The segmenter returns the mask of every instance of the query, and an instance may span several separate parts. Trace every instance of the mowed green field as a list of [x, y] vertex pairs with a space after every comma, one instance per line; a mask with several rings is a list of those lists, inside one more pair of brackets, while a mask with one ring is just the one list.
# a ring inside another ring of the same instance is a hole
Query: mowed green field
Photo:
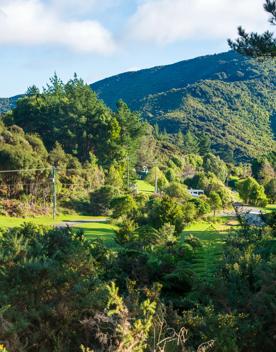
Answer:
[[[184, 229], [179, 241], [183, 241], [187, 236], [191, 235], [197, 237], [202, 241], [203, 245], [198, 249], [191, 268], [196, 275], [201, 280], [213, 280], [215, 276], [214, 274], [220, 262], [223, 252], [223, 248], [226, 239], [230, 233], [235, 231], [238, 225], [235, 218], [220, 217], [218, 222], [213, 223], [201, 221], [194, 223]], [[30, 222], [38, 225], [51, 226], [66, 226], [67, 224], [75, 230], [82, 230], [88, 241], [89, 240], [101, 239], [107, 247], [116, 250], [117, 245], [114, 238], [116, 227], [110, 223], [104, 217], [99, 217], [72, 215], [66, 215], [62, 216], [58, 216], [54, 222], [51, 217], [17, 218], [4, 216], [0, 216], [0, 228], [9, 228], [21, 226], [24, 223]], [[139, 181], [140, 192], [151, 192], [153, 187], [144, 181]], [[270, 205], [268, 208], [269, 211], [276, 211], [276, 205]]]
[[276, 204], [271, 204], [267, 206], [266, 207], [265, 209], [272, 212], [273, 211], [275, 211], [276, 213]]
[[51, 226], [60, 224], [64, 222], [70, 222], [79, 221], [84, 223], [85, 225], [85, 221], [101, 219], [105, 219], [103, 217], [83, 216], [79, 215], [64, 215], [60, 216], [57, 216], [54, 222], [52, 216], [48, 216], [28, 217], [21, 218], [19, 217], [1, 216], [0, 217], [0, 227], [15, 227], [27, 222], [31, 222], [38, 225]]
[[154, 186], [153, 186], [149, 183], [147, 181], [141, 180], [137, 180], [136, 183], [137, 187], [139, 192], [144, 193], [154, 193]]
[[[198, 222], [191, 225], [184, 230], [179, 241], [183, 241], [187, 236], [192, 235], [197, 237], [203, 242], [203, 246], [198, 249], [196, 256], [192, 263], [192, 269], [198, 277], [200, 279], [205, 279], [212, 280], [215, 271], [222, 255], [223, 246], [228, 235], [235, 228], [235, 222], [225, 218], [221, 223]], [[107, 247], [116, 250], [117, 245], [114, 238], [116, 227], [108, 222], [106, 218], [86, 216], [67, 215], [65, 216], [58, 216], [54, 223], [51, 217], [22, 218], [17, 218], [2, 216], [0, 216], [0, 227], [5, 228], [18, 227], [24, 223], [29, 222], [39, 225], [50, 226], [66, 226], [66, 223], [75, 230], [82, 230], [87, 239], [90, 240], [101, 239]]]
[[58, 216], [54, 222], [52, 217], [47, 216], [27, 218], [19, 218], [4, 216], [0, 216], [0, 228], [7, 228], [18, 227], [25, 223], [32, 223], [37, 225], [48, 226], [65, 226], [67, 224], [74, 229], [78, 230], [79, 229], [83, 230], [86, 237], [90, 240], [97, 239], [101, 239], [105, 242], [107, 246], [116, 246], [116, 243], [114, 241], [114, 231], [116, 227], [107, 221], [103, 222], [106, 218], [98, 217], [87, 216], [71, 215], [66, 215], [62, 216]]
[[[75, 229], [82, 229], [84, 232], [87, 239], [102, 239], [108, 246], [117, 245], [114, 241], [114, 232], [116, 227], [107, 221], [102, 217], [83, 216], [75, 215], [66, 215], [62, 216], [58, 216], [54, 222], [51, 217], [47, 216], [38, 217], [22, 218], [4, 216], [0, 216], [0, 228], [7, 228], [18, 227], [25, 223], [30, 222], [34, 224], [46, 226], [66, 226], [66, 224]], [[221, 224], [212, 226], [208, 223], [204, 222], [198, 222], [187, 227], [183, 233], [182, 238], [183, 240], [189, 233], [199, 238], [204, 241], [211, 241], [218, 240], [222, 241], [226, 237], [225, 231], [230, 228], [226, 225]]]

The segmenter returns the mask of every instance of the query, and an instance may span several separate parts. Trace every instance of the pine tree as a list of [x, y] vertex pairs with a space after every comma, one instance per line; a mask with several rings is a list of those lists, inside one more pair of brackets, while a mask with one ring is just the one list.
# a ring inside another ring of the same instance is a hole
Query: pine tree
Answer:
[[205, 134], [200, 138], [199, 147], [199, 151], [200, 155], [204, 156], [211, 152], [211, 141], [208, 135], [206, 134]]
[[184, 150], [186, 154], [194, 154], [198, 153], [199, 148], [198, 147], [198, 142], [196, 137], [189, 131], [188, 131], [184, 138]]
[[[276, 39], [273, 32], [266, 31], [266, 32], [262, 34], [254, 33], [248, 33], [241, 27], [239, 27], [238, 30], [239, 37], [236, 41], [228, 40], [230, 47], [234, 50], [244, 55], [255, 57], [269, 57], [276, 58]], [[264, 9], [271, 15], [270, 22], [272, 25], [276, 25], [276, 0], [266, 0], [264, 5]]]
[[184, 142], [184, 138], [183, 134], [181, 130], [179, 130], [176, 137], [176, 141], [177, 147], [178, 145], [181, 149], [183, 146]]

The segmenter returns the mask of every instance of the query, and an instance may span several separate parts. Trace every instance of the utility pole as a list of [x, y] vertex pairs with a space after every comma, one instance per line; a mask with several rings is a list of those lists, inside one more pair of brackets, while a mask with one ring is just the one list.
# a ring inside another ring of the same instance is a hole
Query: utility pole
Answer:
[[155, 166], [155, 194], [158, 194], [158, 181], [157, 170], [157, 166]]
[[130, 164], [129, 166], [130, 162], [129, 157], [128, 155], [127, 162], [127, 186], [129, 190], [130, 187]]
[[56, 191], [56, 169], [53, 165], [52, 172], [52, 197], [53, 213], [53, 221], [55, 221], [56, 217], [57, 204]]

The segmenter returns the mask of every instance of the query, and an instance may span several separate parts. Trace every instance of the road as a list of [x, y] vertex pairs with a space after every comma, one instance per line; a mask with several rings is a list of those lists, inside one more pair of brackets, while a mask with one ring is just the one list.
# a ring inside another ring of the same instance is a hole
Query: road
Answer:
[[103, 217], [95, 218], [93, 216], [93, 219], [81, 220], [76, 220], [64, 221], [56, 225], [56, 227], [61, 228], [72, 227], [76, 227], [79, 225], [84, 224], [101, 223], [105, 223], [110, 219], [106, 218], [101, 218]]

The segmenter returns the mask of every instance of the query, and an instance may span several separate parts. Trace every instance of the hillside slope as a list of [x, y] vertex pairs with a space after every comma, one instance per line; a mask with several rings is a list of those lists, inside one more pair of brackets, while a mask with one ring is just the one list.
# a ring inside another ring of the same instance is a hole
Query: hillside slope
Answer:
[[[161, 128], [171, 133], [176, 133], [180, 130], [185, 133], [189, 129], [199, 137], [203, 133], [211, 135], [213, 152], [233, 154], [236, 160], [244, 160], [262, 155], [276, 148], [275, 144], [276, 126], [276, 62], [264, 63], [259, 63], [230, 51], [226, 53], [206, 56], [184, 61], [170, 65], [156, 67], [135, 72], [128, 72], [96, 82], [91, 86], [110, 108], [115, 109], [117, 100], [122, 99], [133, 109], [141, 112], [142, 116], [153, 124], [158, 123]], [[15, 106], [17, 99], [21, 96], [17, 96], [9, 99], [0, 99], [0, 113], [5, 112]]]
[[202, 57], [165, 66], [134, 72], [126, 73], [97, 82], [91, 86], [112, 109], [116, 104], [117, 99], [122, 99], [128, 103], [132, 109], [140, 111], [144, 117], [152, 123], [158, 123], [160, 127], [171, 133], [176, 133], [180, 128], [184, 133], [189, 129], [198, 136], [206, 132], [212, 137], [213, 147], [215, 151], [221, 150], [233, 152], [235, 159], [242, 160], [261, 155], [275, 148], [276, 106], [275, 88], [276, 84], [276, 70], [275, 63], [258, 63], [232, 52]]
[[0, 98], [0, 114], [8, 111], [15, 107], [16, 103], [16, 102], [21, 96], [22, 95], [18, 95], [10, 98]]

